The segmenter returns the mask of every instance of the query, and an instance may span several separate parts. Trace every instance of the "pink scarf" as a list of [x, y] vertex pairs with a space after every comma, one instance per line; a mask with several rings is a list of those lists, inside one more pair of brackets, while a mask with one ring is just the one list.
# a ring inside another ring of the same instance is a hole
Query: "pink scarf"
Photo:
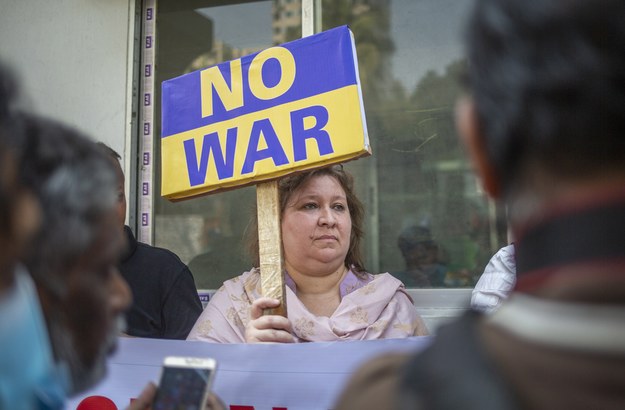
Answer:
[[[354, 340], [366, 340], [428, 335], [427, 329], [413, 306], [412, 299], [405, 291], [402, 282], [387, 273], [377, 275], [365, 274], [367, 279], [359, 279], [350, 270], [341, 285], [342, 301], [331, 317], [316, 316], [309, 312], [291, 288], [294, 284], [287, 278], [286, 294], [287, 298], [288, 315], [293, 327], [293, 332], [299, 342]], [[259, 269], [254, 269], [237, 277], [227, 281], [214, 295], [189, 334], [188, 339], [222, 343], [245, 343], [245, 327], [249, 320], [249, 310], [252, 302], [261, 296]]]

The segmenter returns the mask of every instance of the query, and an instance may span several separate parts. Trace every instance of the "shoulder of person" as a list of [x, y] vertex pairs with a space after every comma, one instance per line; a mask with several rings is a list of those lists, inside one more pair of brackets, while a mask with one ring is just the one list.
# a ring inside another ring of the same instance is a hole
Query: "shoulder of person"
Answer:
[[225, 281], [219, 291], [226, 292], [230, 292], [244, 290], [248, 292], [252, 291], [257, 288], [260, 289], [260, 272], [258, 268], [252, 268], [248, 271], [246, 271], [239, 275], [230, 279]]
[[405, 287], [402, 281], [389, 272], [384, 272], [386, 273], [381, 273], [373, 275], [369, 274], [373, 278], [372, 282], [383, 283], [387, 283], [390, 285], [397, 286], [399, 290], [404, 290]]
[[338, 400], [334, 410], [361, 409], [378, 409], [391, 407], [397, 394], [400, 378], [403, 373], [402, 369], [410, 359], [411, 355], [404, 353], [391, 353], [380, 356], [369, 361], [355, 371], [349, 381]]
[[187, 267], [182, 261], [178, 255], [169, 249], [153, 246], [145, 243], [139, 242], [137, 244], [137, 249], [146, 256], [150, 258], [153, 262], [158, 263], [167, 262], [171, 264]]

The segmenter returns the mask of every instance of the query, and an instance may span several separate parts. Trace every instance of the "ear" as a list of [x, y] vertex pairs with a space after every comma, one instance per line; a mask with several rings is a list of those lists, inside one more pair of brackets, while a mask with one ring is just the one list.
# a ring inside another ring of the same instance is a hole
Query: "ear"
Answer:
[[495, 200], [500, 198], [500, 182], [495, 171], [495, 168], [488, 157], [483, 136], [480, 125], [472, 98], [466, 96], [461, 98], [457, 101], [456, 108], [456, 125], [459, 136], [466, 149], [475, 171], [481, 182], [483, 188], [488, 195]]
[[24, 251], [28, 243], [39, 229], [42, 219], [40, 206], [38, 201], [32, 193], [25, 188], [15, 194], [15, 206], [12, 214], [13, 226], [14, 242], [17, 246], [20, 253]]

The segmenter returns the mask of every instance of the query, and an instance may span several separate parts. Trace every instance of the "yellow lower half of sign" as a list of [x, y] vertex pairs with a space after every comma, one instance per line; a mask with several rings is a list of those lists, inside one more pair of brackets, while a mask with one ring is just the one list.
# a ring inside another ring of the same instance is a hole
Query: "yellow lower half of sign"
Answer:
[[356, 84], [329, 92], [174, 135], [162, 139], [162, 195], [173, 200], [177, 200], [223, 190], [256, 183], [285, 175], [295, 171], [315, 168], [327, 164], [340, 162], [371, 154], [365, 126], [365, 120]]

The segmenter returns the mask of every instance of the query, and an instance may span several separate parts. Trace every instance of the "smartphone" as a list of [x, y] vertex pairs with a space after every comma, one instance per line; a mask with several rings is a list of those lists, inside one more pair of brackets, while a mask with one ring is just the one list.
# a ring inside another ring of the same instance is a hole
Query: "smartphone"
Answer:
[[155, 400], [152, 406], [152, 410], [203, 410], [205, 406], [212, 383], [216, 369], [216, 361], [211, 358], [185, 357], [178, 357], [170, 356], [165, 358], [160, 378], [160, 380]]

